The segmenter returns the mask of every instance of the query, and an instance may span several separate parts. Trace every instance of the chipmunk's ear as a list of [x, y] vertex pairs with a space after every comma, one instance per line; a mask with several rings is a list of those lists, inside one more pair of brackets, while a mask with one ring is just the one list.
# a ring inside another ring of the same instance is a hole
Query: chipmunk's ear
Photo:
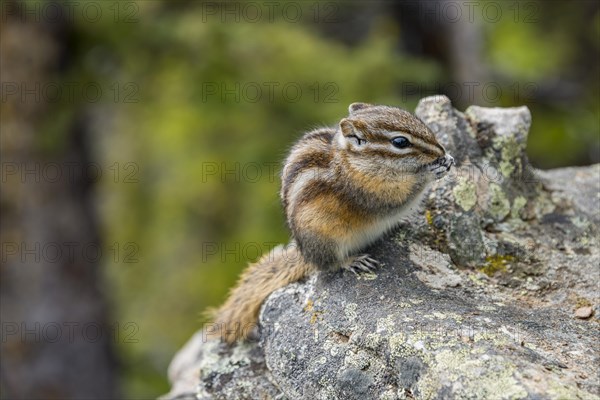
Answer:
[[365, 103], [356, 102], [351, 104], [350, 105], [348, 109], [349, 114], [352, 114], [357, 111], [360, 110], [368, 108], [373, 106], [371, 104]]
[[345, 118], [340, 121], [339, 127], [344, 137], [345, 136], [355, 136], [357, 132], [357, 128], [354, 121], [350, 119]]
[[367, 141], [364, 137], [364, 135], [361, 131], [361, 121], [352, 120], [352, 119], [345, 118], [340, 121], [340, 130], [341, 134], [338, 134], [338, 140], [340, 145], [344, 146], [348, 143], [359, 146], [363, 144], [367, 143]]

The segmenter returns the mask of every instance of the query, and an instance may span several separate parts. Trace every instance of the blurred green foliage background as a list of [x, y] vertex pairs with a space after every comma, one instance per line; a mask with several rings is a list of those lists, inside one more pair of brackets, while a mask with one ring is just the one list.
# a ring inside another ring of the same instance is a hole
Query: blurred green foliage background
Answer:
[[[105, 262], [105, 294], [109, 300], [114, 320], [138, 324], [137, 343], [116, 343], [123, 373], [122, 388], [125, 398], [149, 398], [168, 391], [166, 369], [171, 357], [203, 323], [202, 310], [221, 303], [241, 270], [275, 243], [287, 242], [288, 236], [278, 199], [278, 167], [292, 143], [308, 128], [332, 124], [344, 116], [349, 103], [356, 101], [390, 104], [413, 110], [420, 98], [445, 91], [460, 110], [471, 104], [502, 107], [527, 105], [534, 115], [528, 150], [534, 165], [545, 168], [598, 162], [600, 16], [597, 5], [581, 2], [529, 2], [515, 14], [515, 2], [495, 2], [503, 12], [493, 22], [481, 12], [487, 1], [477, 2], [472, 23], [464, 16], [455, 22], [447, 21], [439, 8], [437, 14], [386, 2], [296, 3], [303, 17], [289, 19], [281, 12], [287, 2], [279, 2], [272, 19], [263, 3], [255, 3], [264, 15], [256, 20], [251, 9], [223, 14], [224, 5], [194, 1], [137, 1], [134, 8], [123, 8], [120, 22], [107, 17], [94, 24], [77, 15], [69, 30], [71, 63], [63, 81], [98, 82], [105, 88], [119, 85], [101, 103], [77, 105], [66, 101], [53, 106], [43, 124], [46, 139], [39, 144], [49, 151], [60, 144], [61, 133], [76, 113], [88, 113], [94, 122], [93, 157], [102, 165], [118, 165], [119, 180], [106, 174], [95, 190], [104, 244], [118, 243], [131, 262]], [[471, 96], [464, 81], [478, 83]]]

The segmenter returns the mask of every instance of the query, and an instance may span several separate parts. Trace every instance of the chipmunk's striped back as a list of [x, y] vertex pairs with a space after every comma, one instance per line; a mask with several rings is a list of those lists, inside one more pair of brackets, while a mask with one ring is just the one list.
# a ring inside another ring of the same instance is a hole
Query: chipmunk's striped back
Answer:
[[[332, 145], [332, 141], [335, 135], [335, 130], [330, 128], [320, 128], [307, 133], [292, 148], [289, 155], [286, 160], [282, 173], [281, 199], [286, 215], [289, 216], [293, 213], [293, 206], [300, 200], [300, 196], [305, 195], [308, 189], [324, 184], [331, 180], [333, 176], [331, 170], [333, 158]], [[288, 223], [292, 225], [293, 221], [288, 218]]]

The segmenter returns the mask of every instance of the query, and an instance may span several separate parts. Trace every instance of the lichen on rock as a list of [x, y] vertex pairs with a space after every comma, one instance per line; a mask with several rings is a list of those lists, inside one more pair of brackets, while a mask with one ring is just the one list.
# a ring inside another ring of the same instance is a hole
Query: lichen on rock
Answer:
[[473, 182], [469, 181], [466, 177], [459, 177], [458, 181], [452, 190], [454, 197], [456, 203], [461, 207], [463, 211], [468, 211], [472, 209], [477, 203], [477, 197], [476, 188]]

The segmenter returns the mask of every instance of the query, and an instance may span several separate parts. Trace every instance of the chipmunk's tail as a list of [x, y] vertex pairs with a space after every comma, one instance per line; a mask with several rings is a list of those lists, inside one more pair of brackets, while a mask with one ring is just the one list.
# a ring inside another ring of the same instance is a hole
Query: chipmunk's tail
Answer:
[[305, 262], [294, 242], [287, 246], [280, 245], [274, 248], [271, 252], [264, 256], [257, 262], [248, 266], [239, 279], [237, 285], [232, 289], [228, 298], [222, 306], [214, 311], [209, 311], [212, 316], [213, 323], [206, 326], [205, 331], [206, 338], [218, 338], [230, 344], [240, 339], [245, 340], [257, 329], [257, 321], [260, 308], [264, 300], [275, 290], [302, 279], [316, 269], [313, 265]]

